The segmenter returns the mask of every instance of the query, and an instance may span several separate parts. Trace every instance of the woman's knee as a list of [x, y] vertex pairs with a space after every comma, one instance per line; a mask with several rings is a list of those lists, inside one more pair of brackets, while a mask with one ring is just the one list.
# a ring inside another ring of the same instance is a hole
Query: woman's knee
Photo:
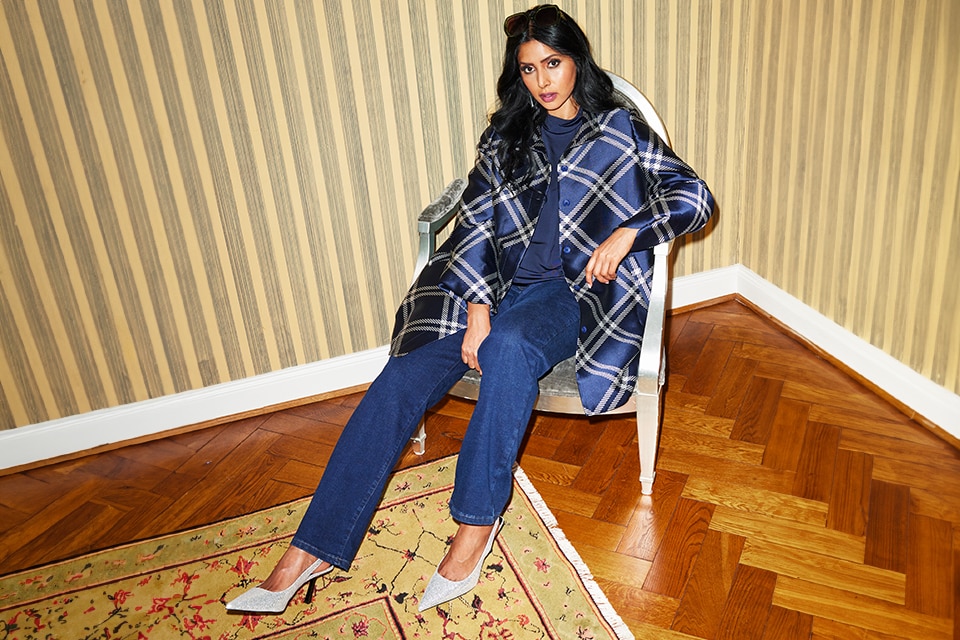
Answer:
[[478, 351], [478, 359], [481, 369], [485, 371], [501, 369], [506, 366], [513, 370], [517, 368], [535, 370], [542, 357], [529, 341], [517, 333], [501, 331], [502, 332], [493, 332], [482, 342]]

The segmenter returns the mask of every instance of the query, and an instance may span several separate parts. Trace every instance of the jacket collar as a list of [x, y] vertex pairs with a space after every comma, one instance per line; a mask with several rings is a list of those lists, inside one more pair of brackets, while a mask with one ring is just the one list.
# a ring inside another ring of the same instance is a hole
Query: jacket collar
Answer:
[[[573, 138], [569, 146], [568, 151], [600, 136], [602, 132], [601, 125], [601, 120], [605, 118], [609, 112], [594, 114], [584, 112], [584, 116], [583, 121]], [[539, 128], [534, 132], [532, 149], [538, 157], [541, 166], [548, 166], [545, 147], [540, 129]]]

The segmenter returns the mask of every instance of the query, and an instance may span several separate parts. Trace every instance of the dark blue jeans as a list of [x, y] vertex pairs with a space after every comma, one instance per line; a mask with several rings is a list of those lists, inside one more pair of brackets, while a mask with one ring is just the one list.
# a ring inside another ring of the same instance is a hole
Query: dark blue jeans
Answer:
[[[538, 380], [559, 362], [575, 354], [579, 323], [579, 307], [565, 281], [558, 280], [511, 288], [491, 321], [491, 331], [479, 349], [478, 357], [483, 374], [477, 402], [463, 441], [457, 464], [455, 487], [450, 503], [451, 516], [459, 522], [477, 525], [491, 525], [506, 507], [512, 487], [512, 469], [538, 393]], [[468, 368], [461, 360], [462, 332], [430, 343], [402, 357], [392, 357], [369, 388], [344, 429], [316, 491], [291, 544], [345, 570], [349, 569], [382, 495], [387, 480], [425, 411], [439, 401]]]

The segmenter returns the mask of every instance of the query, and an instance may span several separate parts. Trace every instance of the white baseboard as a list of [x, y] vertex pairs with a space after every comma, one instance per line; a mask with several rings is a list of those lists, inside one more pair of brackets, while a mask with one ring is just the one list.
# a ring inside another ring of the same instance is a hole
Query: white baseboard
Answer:
[[0, 469], [15, 467], [143, 437], [287, 402], [368, 383], [374, 379], [386, 362], [388, 350], [385, 346], [370, 350], [212, 386], [112, 408], [104, 409], [0, 432]]
[[937, 384], [818, 312], [798, 299], [772, 284], [742, 265], [736, 265], [737, 293], [783, 324], [796, 334], [842, 363], [895, 399], [936, 425], [951, 436], [960, 439], [960, 396]]
[[[99, 410], [0, 432], [0, 469], [15, 467], [152, 435], [245, 412], [368, 383], [379, 373], [387, 359], [387, 346], [222, 384], [113, 408]], [[831, 355], [893, 397], [937, 425], [953, 437], [960, 438], [960, 397], [931, 381], [850, 332], [740, 264], [674, 279], [671, 294], [673, 308], [679, 308], [738, 293], [802, 337]]]
[[737, 294], [740, 270], [744, 268], [739, 265], [735, 265], [686, 276], [673, 278], [670, 284], [668, 308], [673, 309], [680, 309], [731, 295]]

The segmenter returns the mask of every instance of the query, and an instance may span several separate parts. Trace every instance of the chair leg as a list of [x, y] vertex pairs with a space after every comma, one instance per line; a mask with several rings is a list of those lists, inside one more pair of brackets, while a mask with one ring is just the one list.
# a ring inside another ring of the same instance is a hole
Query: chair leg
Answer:
[[638, 393], [636, 394], [638, 442], [640, 463], [640, 478], [642, 494], [647, 495], [652, 494], [655, 475], [655, 466], [658, 447], [660, 402], [659, 395], [652, 395]]
[[424, 455], [425, 451], [426, 432], [425, 429], [425, 418], [422, 418], [419, 424], [419, 428], [416, 436], [412, 437], [411, 440], [415, 444], [414, 451], [415, 455]]

